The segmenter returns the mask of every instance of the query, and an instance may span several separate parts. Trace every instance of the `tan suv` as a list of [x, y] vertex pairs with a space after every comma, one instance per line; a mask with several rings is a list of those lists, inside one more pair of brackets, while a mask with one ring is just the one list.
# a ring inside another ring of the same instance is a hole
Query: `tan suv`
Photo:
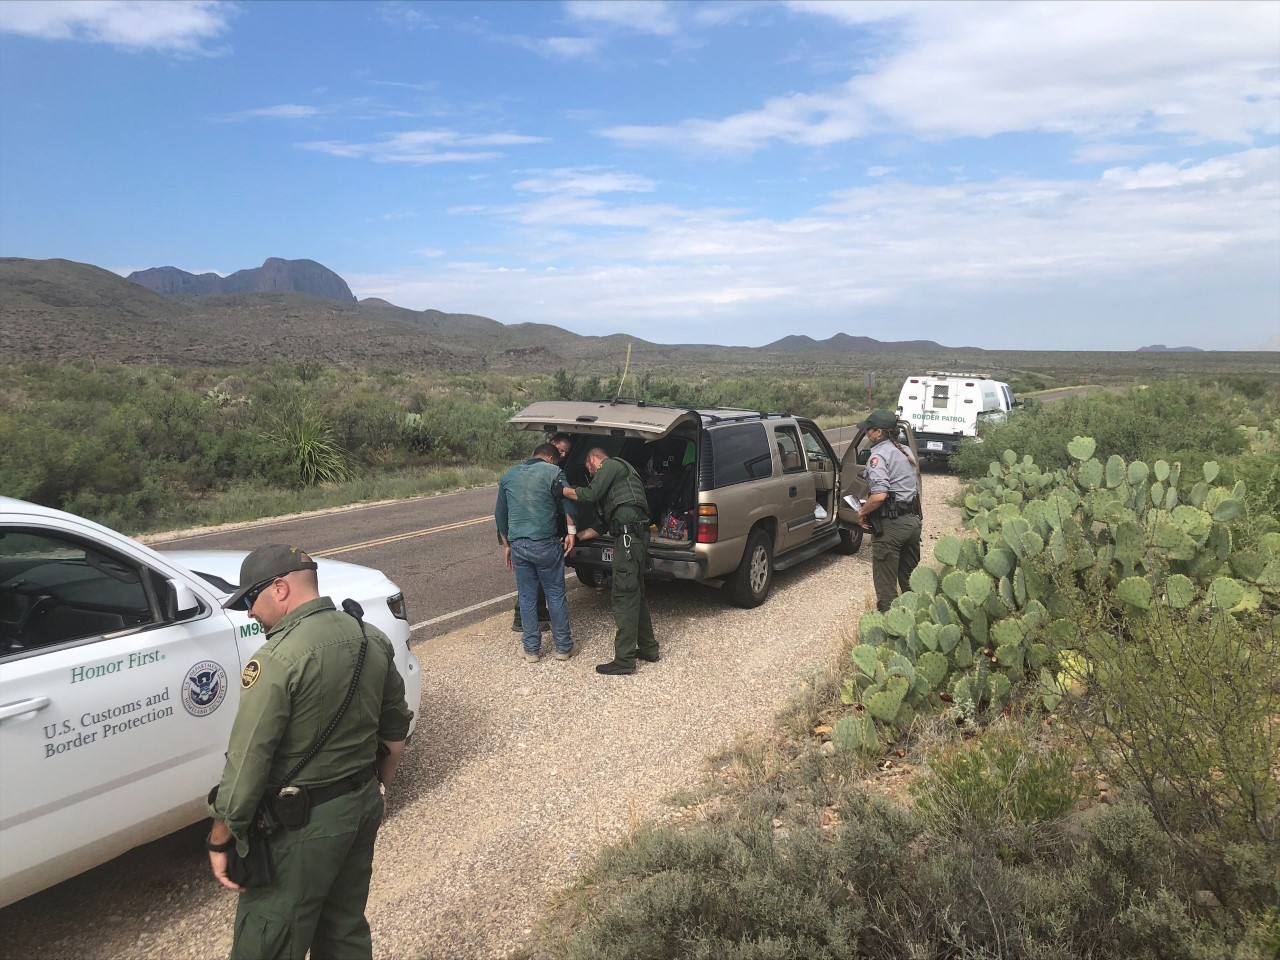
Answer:
[[[853, 522], [855, 511], [842, 499], [846, 494], [865, 499], [867, 489], [857, 452], [867, 446], [860, 430], [841, 461], [827, 437], [813, 421], [789, 415], [730, 409], [695, 410], [620, 401], [548, 401], [533, 403], [509, 420], [519, 430], [547, 433], [566, 432], [574, 439], [564, 467], [571, 484], [587, 485], [586, 454], [596, 446], [631, 463], [645, 480], [652, 531], [650, 577], [723, 582], [734, 604], [754, 608], [767, 598], [775, 572], [834, 548], [851, 555], [860, 548], [863, 531]], [[567, 561], [582, 582], [598, 586], [608, 573], [613, 541], [606, 535], [577, 544]], [[903, 437], [916, 451], [909, 425], [903, 423]], [[583, 514], [578, 527], [590, 526], [597, 518]]]

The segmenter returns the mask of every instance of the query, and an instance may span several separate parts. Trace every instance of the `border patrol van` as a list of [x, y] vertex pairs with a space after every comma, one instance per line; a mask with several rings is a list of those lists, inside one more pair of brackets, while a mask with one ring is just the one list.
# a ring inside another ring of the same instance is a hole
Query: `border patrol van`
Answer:
[[999, 421], [1015, 406], [1020, 404], [1007, 383], [991, 379], [987, 374], [944, 372], [939, 371], [907, 378], [901, 390], [898, 403], [898, 415], [912, 425], [922, 457], [932, 461], [950, 457], [962, 439], [976, 437], [979, 423], [986, 417], [988, 422]]

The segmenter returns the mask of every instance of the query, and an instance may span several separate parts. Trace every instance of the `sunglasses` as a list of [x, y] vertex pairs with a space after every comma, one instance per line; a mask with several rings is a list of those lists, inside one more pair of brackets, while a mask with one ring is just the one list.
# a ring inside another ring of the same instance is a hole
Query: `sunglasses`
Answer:
[[256, 585], [245, 593], [243, 598], [246, 605], [244, 610], [251, 611], [258, 598], [278, 577], [273, 577]]

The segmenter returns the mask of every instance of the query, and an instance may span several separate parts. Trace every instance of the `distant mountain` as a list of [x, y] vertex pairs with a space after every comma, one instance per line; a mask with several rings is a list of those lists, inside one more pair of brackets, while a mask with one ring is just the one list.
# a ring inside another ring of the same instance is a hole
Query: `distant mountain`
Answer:
[[241, 270], [224, 278], [215, 273], [195, 275], [171, 266], [152, 268], [132, 273], [126, 279], [161, 294], [172, 295], [176, 294], [201, 296], [222, 295], [246, 292], [271, 292], [290, 291], [347, 303], [355, 303], [356, 299], [345, 281], [337, 274], [317, 262], [308, 259], [288, 260], [273, 257], [266, 259], [261, 267]]
[[1162, 344], [1155, 344], [1138, 348], [1136, 352], [1206, 352], [1199, 348], [1190, 346], [1168, 347]]
[[831, 337], [820, 341], [805, 335], [791, 335], [765, 345], [759, 349], [792, 352], [806, 352], [810, 351], [839, 352], [859, 351], [864, 352], [885, 351], [924, 352], [953, 349], [981, 349], [977, 348], [949, 348], [930, 340], [892, 341], [887, 342], [864, 336], [851, 336], [844, 333], [837, 333]]

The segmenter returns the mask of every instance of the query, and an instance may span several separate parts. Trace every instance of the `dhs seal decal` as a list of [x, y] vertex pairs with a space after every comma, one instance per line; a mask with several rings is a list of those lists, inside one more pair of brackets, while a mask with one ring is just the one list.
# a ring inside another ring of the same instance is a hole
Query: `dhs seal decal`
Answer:
[[197, 663], [188, 670], [182, 693], [182, 702], [187, 711], [195, 717], [205, 717], [217, 710], [225, 698], [227, 690], [227, 675], [221, 665], [213, 661], [204, 660]]

